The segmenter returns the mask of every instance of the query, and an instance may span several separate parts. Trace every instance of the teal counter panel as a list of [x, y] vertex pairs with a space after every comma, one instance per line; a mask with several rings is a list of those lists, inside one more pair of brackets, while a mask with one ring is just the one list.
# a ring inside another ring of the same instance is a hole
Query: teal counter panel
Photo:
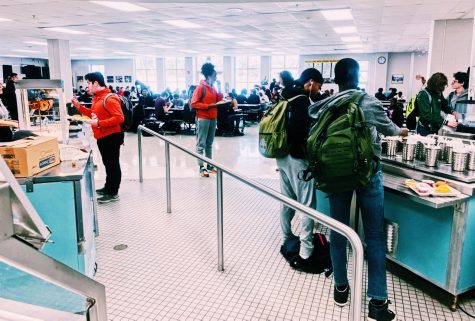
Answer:
[[446, 284], [446, 278], [448, 262], [448, 257], [451, 240], [451, 235], [453, 215], [453, 206], [436, 209], [405, 199], [386, 190], [385, 197], [385, 217], [390, 220], [399, 224], [399, 232], [396, 259], [433, 282], [442, 286]]
[[[55, 182], [34, 184], [33, 188], [33, 192], [26, 192], [27, 196], [45, 223], [52, 230], [52, 235], [51, 240], [55, 243], [47, 243], [42, 250], [42, 252], [55, 259], [83, 273], [84, 273], [84, 267], [80, 267], [78, 258], [76, 220], [76, 216], [75, 199], [73, 181], [65, 181], [63, 182]], [[22, 185], [23, 190], [26, 190], [25, 185]]]
[[472, 197], [468, 203], [467, 214], [467, 221], [464, 244], [463, 245], [461, 261], [461, 270], [457, 287], [459, 293], [465, 292], [465, 290], [472, 289], [475, 285], [475, 199]]

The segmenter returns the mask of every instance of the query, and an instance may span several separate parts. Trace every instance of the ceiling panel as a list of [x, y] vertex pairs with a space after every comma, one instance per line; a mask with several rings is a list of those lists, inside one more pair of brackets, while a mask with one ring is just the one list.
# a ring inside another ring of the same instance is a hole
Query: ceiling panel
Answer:
[[[340, 38], [354, 34], [339, 35], [334, 32], [333, 27], [351, 25], [356, 26], [365, 50], [383, 50], [400, 51], [427, 50], [431, 22], [435, 19], [447, 19], [473, 16], [475, 1], [471, 0], [347, 0], [295, 1], [277, 2], [250, 0], [246, 2], [216, 1], [212, 3], [202, 3], [192, 0], [182, 3], [163, 0], [132, 0], [136, 4], [145, 7], [149, 11], [134, 13], [126, 13], [105, 7], [83, 0], [48, 1], [44, 0], [0, 0], [0, 18], [11, 18], [13, 22], [0, 22], [1, 34], [0, 55], [12, 54], [15, 49], [39, 50], [43, 56], [47, 55], [47, 47], [27, 44], [23, 41], [54, 39], [69, 39], [72, 54], [87, 55], [77, 47], [103, 48], [106, 52], [123, 51], [135, 55], [145, 54], [176, 55], [183, 47], [192, 48], [202, 54], [255, 54], [257, 50], [237, 43], [241, 41], [253, 41], [271, 50], [304, 54], [319, 53], [333, 53], [345, 47]], [[326, 21], [320, 11], [326, 9], [337, 9], [350, 8], [355, 21]], [[71, 35], [54, 32], [43, 28], [50, 26], [69, 26], [73, 29], [87, 32], [87, 35]], [[197, 23], [202, 28], [182, 29], [168, 24], [163, 21], [181, 19]], [[111, 36], [135, 39], [137, 43], [121, 43], [110, 41]], [[214, 39], [209, 34], [219, 32], [234, 35], [232, 39]], [[168, 49], [153, 48], [152, 44], [167, 44], [173, 47]]]

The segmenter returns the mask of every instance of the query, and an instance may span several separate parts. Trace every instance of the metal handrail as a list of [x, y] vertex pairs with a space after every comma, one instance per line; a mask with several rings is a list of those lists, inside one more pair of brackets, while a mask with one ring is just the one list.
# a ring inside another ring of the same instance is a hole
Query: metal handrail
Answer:
[[167, 213], [171, 213], [171, 192], [169, 144], [180, 150], [217, 168], [217, 217], [218, 251], [218, 271], [224, 271], [223, 234], [223, 172], [234, 178], [284, 204], [289, 207], [302, 212], [318, 222], [343, 235], [348, 239], [353, 250], [353, 258], [354, 262], [352, 270], [353, 275], [350, 281], [352, 290], [351, 297], [350, 320], [361, 321], [361, 305], [363, 286], [363, 247], [360, 239], [357, 233], [348, 226], [330, 217], [281, 194], [266, 186], [250, 179], [246, 178], [215, 161], [188, 149], [153, 131], [141, 125], [138, 128], [139, 175], [139, 180], [143, 183], [142, 130], [164, 141], [165, 142], [166, 176]]

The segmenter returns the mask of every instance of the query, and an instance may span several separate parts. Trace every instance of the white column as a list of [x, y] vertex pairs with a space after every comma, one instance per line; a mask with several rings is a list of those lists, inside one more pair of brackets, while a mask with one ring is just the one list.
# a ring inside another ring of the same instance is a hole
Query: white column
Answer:
[[[428, 77], [437, 72], [441, 72], [445, 74], [450, 81], [453, 73], [460, 71], [465, 72], [470, 64], [473, 57], [472, 41], [474, 30], [474, 24], [473, 19], [460, 19], [456, 20], [438, 20], [434, 21], [432, 31], [429, 47], [428, 72]], [[450, 86], [449, 86], [444, 94], [450, 93]]]
[[261, 56], [261, 81], [265, 79], [267, 79], [268, 83], [272, 82], [271, 81], [271, 57], [269, 56]]
[[224, 56], [223, 59], [223, 91], [230, 92], [234, 87], [235, 89], [235, 61], [234, 57], [230, 56]]
[[72, 73], [70, 53], [68, 40], [50, 39], [47, 40], [48, 46], [48, 52], [50, 75], [50, 79], [59, 79], [63, 81], [64, 85], [64, 90], [66, 101], [70, 101], [73, 95], [73, 90]]
[[195, 84], [194, 78], [195, 70], [193, 62], [194, 61], [193, 57], [185, 57], [185, 80], [186, 88], [183, 89], [188, 89], [191, 85]]
[[[472, 19], [472, 35], [471, 54], [470, 71], [469, 90], [469, 99], [474, 99], [475, 97], [475, 19]], [[474, 18], [475, 16], [475, 8], [474, 10]]]
[[157, 87], [158, 93], [161, 93], [166, 87], [165, 65], [165, 58], [156, 58], [157, 81]]

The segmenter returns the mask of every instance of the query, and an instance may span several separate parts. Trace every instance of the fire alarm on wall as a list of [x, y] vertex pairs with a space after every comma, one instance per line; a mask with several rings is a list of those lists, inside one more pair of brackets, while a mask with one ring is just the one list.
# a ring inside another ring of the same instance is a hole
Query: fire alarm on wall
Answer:
[[386, 61], [386, 57], [382, 56], [379, 56], [377, 60], [379, 64], [384, 64]]

